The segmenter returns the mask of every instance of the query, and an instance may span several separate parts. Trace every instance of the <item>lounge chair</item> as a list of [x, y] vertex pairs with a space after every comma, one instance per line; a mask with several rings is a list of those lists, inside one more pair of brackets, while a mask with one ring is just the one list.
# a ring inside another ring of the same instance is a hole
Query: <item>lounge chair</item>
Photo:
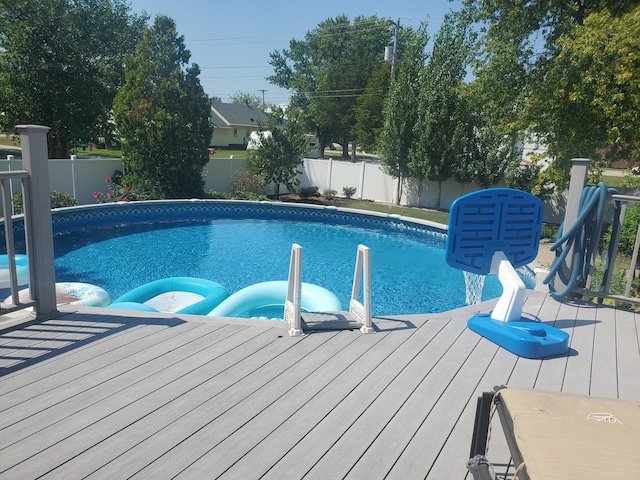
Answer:
[[637, 458], [640, 453], [640, 402], [634, 402], [528, 389], [502, 388], [495, 392], [484, 393], [478, 400], [470, 460], [467, 465], [475, 480], [495, 479], [493, 468], [486, 456], [491, 419], [494, 411], [498, 413], [516, 471], [512, 477], [519, 480], [594, 479], [640, 479], [640, 465]]

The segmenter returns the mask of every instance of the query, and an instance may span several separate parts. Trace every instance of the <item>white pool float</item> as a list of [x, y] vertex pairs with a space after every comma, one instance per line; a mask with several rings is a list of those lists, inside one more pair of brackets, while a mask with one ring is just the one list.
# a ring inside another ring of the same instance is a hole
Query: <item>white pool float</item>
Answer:
[[[112, 303], [109, 295], [103, 288], [91, 284], [76, 282], [63, 282], [55, 284], [57, 305], [76, 305], [100, 307], [105, 307]], [[29, 288], [19, 291], [18, 296], [20, 302], [29, 302]], [[3, 303], [3, 306], [8, 306], [14, 304], [10, 295]]]

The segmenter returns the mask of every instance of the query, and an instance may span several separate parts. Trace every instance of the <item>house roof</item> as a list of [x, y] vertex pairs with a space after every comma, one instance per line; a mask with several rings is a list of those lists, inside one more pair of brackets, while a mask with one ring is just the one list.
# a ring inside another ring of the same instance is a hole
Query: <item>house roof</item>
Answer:
[[217, 103], [213, 103], [211, 108], [212, 112], [211, 123], [216, 128], [228, 128], [232, 126], [251, 126], [255, 127], [266, 122], [267, 118], [266, 114], [256, 107], [243, 103], [237, 104]]

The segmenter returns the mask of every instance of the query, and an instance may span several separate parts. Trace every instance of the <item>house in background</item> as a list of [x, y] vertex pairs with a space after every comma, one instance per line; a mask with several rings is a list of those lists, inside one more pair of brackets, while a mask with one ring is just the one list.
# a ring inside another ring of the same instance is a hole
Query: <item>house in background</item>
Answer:
[[213, 132], [211, 142], [211, 146], [218, 148], [245, 149], [250, 139], [251, 133], [257, 131], [260, 125], [265, 125], [267, 118], [265, 113], [256, 107], [250, 105], [246, 102], [238, 104], [231, 104], [215, 102], [211, 106], [211, 123], [213, 127]]

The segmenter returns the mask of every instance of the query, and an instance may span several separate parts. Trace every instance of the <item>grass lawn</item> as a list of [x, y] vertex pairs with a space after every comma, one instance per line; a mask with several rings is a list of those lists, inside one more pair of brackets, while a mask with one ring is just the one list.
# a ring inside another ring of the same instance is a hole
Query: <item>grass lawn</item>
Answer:
[[242, 150], [220, 149], [216, 149], [216, 153], [214, 155], [210, 155], [210, 159], [227, 159], [232, 156], [237, 159], [242, 159], [247, 158], [247, 154], [246, 150]]
[[13, 147], [20, 147], [20, 140], [18, 135], [14, 141], [11, 136], [0, 135], [0, 145], [8, 146]]
[[[79, 148], [72, 148], [71, 153], [80, 157], [97, 156], [113, 158], [122, 158], [122, 150], [115, 150], [93, 149], [91, 150]], [[211, 159], [228, 159], [232, 155], [236, 158], [246, 158], [246, 150], [216, 150], [216, 154], [208, 156]], [[4, 140], [1, 137], [0, 140]]]
[[343, 208], [347, 208], [389, 214], [393, 214], [411, 218], [430, 221], [445, 225], [448, 224], [448, 212], [432, 210], [424, 208], [420, 208], [392, 205], [394, 204], [379, 203], [367, 200], [363, 200], [342, 198], [335, 198], [328, 200], [324, 197], [318, 197], [302, 198], [294, 194], [281, 194], [278, 201], [303, 204], [333, 206]]
[[603, 181], [607, 187], [618, 188], [623, 186], [624, 178], [625, 177], [615, 176], [608, 176], [604, 175], [603, 177]]
[[72, 148], [70, 152], [78, 157], [78, 158], [95, 157], [122, 158], [122, 151], [120, 150], [93, 149], [90, 150], [88, 149], [83, 150], [82, 148]]
[[448, 222], [448, 212], [439, 211], [422, 208], [407, 207], [367, 201], [362, 201], [342, 199], [335, 199], [327, 203], [336, 207], [349, 208], [371, 211], [389, 214], [395, 214], [407, 217], [430, 221], [446, 225]]

